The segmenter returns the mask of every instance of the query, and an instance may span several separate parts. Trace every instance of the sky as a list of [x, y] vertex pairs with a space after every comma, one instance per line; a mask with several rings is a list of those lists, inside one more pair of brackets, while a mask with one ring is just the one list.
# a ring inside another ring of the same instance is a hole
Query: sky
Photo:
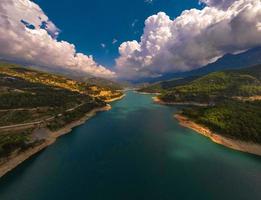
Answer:
[[197, 0], [153, 0], [155, 1], [145, 0], [65, 0], [61, 1], [47, 0], [34, 0], [43, 10], [47, 15], [57, 26], [61, 31], [59, 38], [60, 39], [68, 41], [76, 45], [78, 51], [93, 55], [98, 62], [107, 67], [113, 67], [115, 63], [114, 61], [119, 55], [118, 48], [121, 43], [128, 40], [138, 40], [143, 31], [144, 25], [146, 18], [161, 11], [168, 13], [173, 18], [179, 15], [183, 10], [193, 8], [199, 8], [204, 6], [200, 6]]
[[47, 69], [63, 70], [102, 77], [129, 80], [136, 80], [148, 77], [159, 77], [165, 74], [193, 70], [215, 61], [228, 53], [235, 54], [261, 45], [261, 0], [255, 0], [130, 0], [65, 0], [61, 1], [47, 0], [0, 0], [0, 59], [15, 61], [40, 66]]

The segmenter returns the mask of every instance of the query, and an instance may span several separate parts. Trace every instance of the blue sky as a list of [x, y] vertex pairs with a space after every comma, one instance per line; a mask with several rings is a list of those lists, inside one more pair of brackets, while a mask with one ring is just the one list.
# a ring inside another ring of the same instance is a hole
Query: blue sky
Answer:
[[[93, 55], [96, 61], [106, 66], [111, 67], [114, 65], [114, 60], [118, 55], [118, 48], [121, 43], [125, 41], [138, 40], [142, 34], [144, 26], [144, 22], [146, 18], [161, 11], [166, 12], [172, 19], [180, 14], [183, 10], [193, 8], [199, 8], [203, 5], [200, 6], [197, 0], [156, 0], [152, 3], [145, 2], [145, 0], [65, 0], [61, 1], [51, 0], [34, 0], [42, 9], [61, 31], [58, 39], [61, 40], [69, 41], [75, 45], [78, 52], [82, 52], [89, 55]], [[117, 40], [116, 44], [112, 44], [113, 39]], [[105, 44], [106, 48], [102, 48], [101, 44]]]

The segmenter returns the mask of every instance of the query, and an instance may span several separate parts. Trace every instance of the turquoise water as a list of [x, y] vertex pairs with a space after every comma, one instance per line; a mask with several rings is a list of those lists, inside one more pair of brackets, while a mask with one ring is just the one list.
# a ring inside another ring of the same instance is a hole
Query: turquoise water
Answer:
[[144, 95], [128, 92], [126, 98], [121, 101], [113, 103], [113, 109], [107, 112], [100, 113], [85, 124], [74, 129], [71, 134], [66, 135], [58, 139], [56, 143], [24, 163], [9, 174], [0, 179], [0, 200], [70, 200], [74, 199], [99, 200], [180, 200], [184, 199], [207, 200], [225, 199], [250, 200], [261, 199], [261, 158], [251, 155], [234, 151], [213, 143], [206, 138], [189, 129], [181, 127], [173, 117], [173, 114], [178, 108], [153, 104], [150, 95]]

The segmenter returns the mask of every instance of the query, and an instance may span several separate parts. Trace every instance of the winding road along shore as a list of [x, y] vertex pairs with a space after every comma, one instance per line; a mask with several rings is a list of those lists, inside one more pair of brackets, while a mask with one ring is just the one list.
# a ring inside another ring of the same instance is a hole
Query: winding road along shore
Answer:
[[261, 156], [261, 145], [256, 144], [248, 142], [241, 141], [228, 138], [220, 135], [213, 132], [209, 129], [192, 121], [186, 117], [180, 114], [176, 114], [175, 117], [179, 122], [182, 126], [189, 128], [195, 131], [200, 134], [209, 138], [214, 142], [216, 143], [232, 149], [257, 155], [260, 156]]
[[1, 165], [0, 166], [0, 178], [10, 171], [12, 170], [29, 158], [47, 147], [55, 142], [57, 138], [61, 136], [71, 132], [73, 128], [78, 126], [86, 122], [87, 120], [96, 115], [96, 113], [104, 111], [107, 111], [111, 109], [111, 106], [108, 104], [104, 107], [94, 109], [86, 114], [86, 115], [79, 120], [71, 123], [67, 125], [63, 128], [55, 132], [52, 132], [45, 128], [46, 135], [47, 135], [44, 142], [43, 143], [18, 154], [14, 154], [7, 158], [7, 161]]

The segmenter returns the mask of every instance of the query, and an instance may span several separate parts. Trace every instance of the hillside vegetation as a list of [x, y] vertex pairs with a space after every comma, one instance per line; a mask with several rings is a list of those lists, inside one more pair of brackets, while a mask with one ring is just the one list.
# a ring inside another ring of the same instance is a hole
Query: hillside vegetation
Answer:
[[[0, 73], [6, 75], [7, 75], [18, 78], [22, 78], [22, 79], [32, 83], [39, 83], [50, 86], [62, 88], [73, 92], [77, 92], [83, 94], [87, 94], [93, 97], [97, 97], [103, 100], [108, 100], [119, 97], [123, 94], [122, 93], [116, 89], [113, 88], [109, 86], [107, 86], [105, 82], [101, 85], [97, 84], [96, 85], [97, 81], [92, 82], [92, 81], [85, 82], [81, 81], [77, 81], [63, 76], [57, 75], [30, 69], [24, 68], [18, 65], [12, 64], [0, 63]], [[107, 83], [109, 82], [108, 80]]]
[[106, 88], [108, 90], [113, 90], [117, 91], [118, 90], [122, 90], [124, 89], [124, 85], [120, 83], [118, 83], [114, 81], [109, 80], [102, 78], [93, 77], [85, 79], [85, 82], [90, 85], [96, 85], [100, 87]]
[[221, 101], [225, 98], [242, 97], [261, 96], [261, 66], [256, 66], [242, 70], [235, 70], [216, 72], [200, 77], [194, 80], [179, 86], [173, 87], [169, 87], [162, 91], [162, 95], [160, 97], [161, 100], [168, 102], [188, 102], [207, 103], [211, 103]]
[[206, 126], [211, 130], [222, 135], [233, 139], [261, 144], [261, 101], [246, 102], [234, 101], [225, 101], [212, 107], [193, 107], [184, 109], [182, 113], [185, 116], [197, 123]]
[[[182, 79], [167, 81], [148, 86], [139, 90], [140, 91], [153, 92], [158, 92], [162, 93], [157, 97], [164, 103], [180, 103], [191, 104], [181, 111], [182, 115], [197, 123], [207, 127], [212, 131], [230, 138], [238, 140], [257, 143], [261, 144], [261, 72], [261, 65], [251, 67], [238, 70], [231, 70], [216, 72], [196, 78], [194, 77]], [[207, 106], [201, 107], [191, 105], [205, 105]]]
[[199, 77], [189, 77], [185, 78], [182, 78], [176, 79], [165, 81], [160, 82], [148, 85], [148, 86], [138, 89], [138, 92], [151, 93], [159, 93], [164, 92], [164, 91], [177, 86], [183, 85], [190, 82], [194, 80]]
[[45, 141], [45, 137], [40, 137], [34, 134], [34, 130], [40, 128], [46, 128], [52, 131], [58, 130], [62, 128], [66, 125], [79, 119], [85, 116], [86, 113], [96, 108], [100, 108], [106, 106], [106, 102], [123, 94], [121, 92], [114, 90], [109, 87], [97, 85], [93, 83], [88, 83], [76, 81], [62, 76], [25, 68], [23, 68], [18, 65], [7, 63], [1, 63], [0, 66], [0, 164], [4, 161], [7, 156], [15, 152], [19, 153], [33, 146], [38, 145]]

